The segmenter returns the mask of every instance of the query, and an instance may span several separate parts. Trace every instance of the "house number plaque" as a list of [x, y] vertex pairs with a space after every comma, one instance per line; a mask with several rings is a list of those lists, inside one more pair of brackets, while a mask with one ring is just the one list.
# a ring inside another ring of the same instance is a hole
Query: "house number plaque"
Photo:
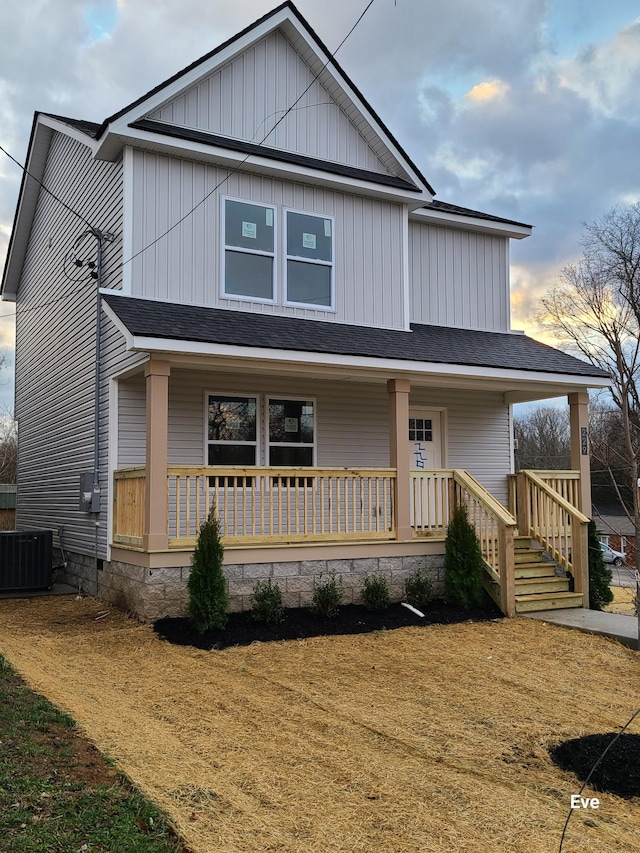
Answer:
[[587, 428], [582, 426], [581, 431], [581, 455], [588, 455], [588, 445]]

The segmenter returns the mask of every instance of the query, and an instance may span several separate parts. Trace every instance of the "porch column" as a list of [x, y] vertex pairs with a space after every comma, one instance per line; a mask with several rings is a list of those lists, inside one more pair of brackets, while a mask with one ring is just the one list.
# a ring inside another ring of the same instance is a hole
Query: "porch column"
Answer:
[[145, 365], [146, 389], [146, 480], [145, 503], [145, 522], [143, 544], [146, 551], [159, 551], [168, 549], [167, 512], [168, 505], [167, 490], [168, 437], [168, 384], [170, 372], [169, 362], [152, 359]]
[[399, 541], [413, 539], [410, 514], [410, 452], [408, 430], [410, 381], [405, 379], [395, 379], [387, 381], [387, 387], [390, 403], [390, 466], [396, 469], [395, 502], [396, 525], [397, 537]]
[[569, 395], [571, 444], [571, 469], [580, 471], [579, 492], [579, 510], [589, 518], [592, 518], [590, 465], [588, 429], [588, 404], [589, 400], [587, 392], [578, 392]]

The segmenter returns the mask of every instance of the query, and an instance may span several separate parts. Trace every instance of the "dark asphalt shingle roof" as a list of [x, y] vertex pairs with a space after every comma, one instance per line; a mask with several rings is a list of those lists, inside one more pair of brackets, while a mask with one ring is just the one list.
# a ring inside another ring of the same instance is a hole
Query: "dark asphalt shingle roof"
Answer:
[[101, 126], [97, 123], [85, 120], [75, 119], [54, 114], [48, 113], [43, 113], [41, 114], [57, 120], [67, 125], [84, 133], [91, 138], [96, 139]]
[[177, 340], [257, 347], [446, 364], [453, 364], [607, 378], [605, 373], [567, 354], [520, 334], [510, 334], [415, 324], [411, 324], [411, 332], [352, 325], [170, 303], [106, 294], [104, 300], [132, 335]]
[[533, 226], [517, 221], [503, 218], [475, 210], [437, 200], [433, 200], [430, 204], [424, 205], [421, 209], [441, 211], [441, 212], [482, 219], [491, 221], [531, 228]]

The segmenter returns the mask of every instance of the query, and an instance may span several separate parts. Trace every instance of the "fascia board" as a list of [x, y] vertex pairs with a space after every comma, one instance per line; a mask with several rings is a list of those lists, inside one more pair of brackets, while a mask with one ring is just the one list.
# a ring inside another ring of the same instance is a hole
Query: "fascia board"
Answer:
[[206, 60], [180, 75], [178, 78], [133, 107], [109, 125], [98, 145], [95, 156], [99, 159], [113, 159], [113, 155], [106, 156], [105, 147], [109, 151], [113, 146], [111, 137], [121, 135], [127, 136], [128, 125], [156, 110], [177, 96], [184, 90], [194, 85], [221, 66], [228, 63], [237, 55], [281, 25], [288, 17], [286, 8], [282, 8], [271, 16]]
[[16, 301], [18, 287], [27, 250], [31, 227], [40, 191], [40, 185], [45, 171], [48, 153], [53, 131], [42, 119], [42, 115], [35, 113], [28, 152], [20, 188], [6, 259], [0, 291], [3, 301]]
[[408, 360], [284, 350], [259, 347], [251, 347], [129, 335], [131, 342], [130, 348], [134, 351], [168, 353], [198, 356], [205, 356], [252, 361], [306, 365], [316, 368], [328, 367], [396, 374], [406, 374], [508, 382], [517, 385], [549, 385], [574, 389], [599, 388], [608, 387], [609, 381], [600, 377], [494, 368], [470, 365], [446, 364]]
[[305, 182], [331, 188], [344, 192], [357, 191], [367, 195], [409, 205], [413, 208], [420, 207], [433, 199], [425, 190], [412, 192], [356, 178], [338, 175], [320, 170], [275, 160], [253, 154], [248, 157], [244, 153], [187, 140], [178, 140], [172, 137], [161, 137], [155, 133], [134, 128], [127, 128], [127, 133], [118, 137], [118, 153], [126, 145], [185, 159], [193, 159], [214, 165], [232, 169], [242, 165], [242, 169], [298, 182], [304, 177]]
[[[124, 338], [127, 350], [133, 351], [138, 349], [135, 345], [135, 341], [134, 337], [118, 316], [105, 301], [101, 301], [101, 307], [105, 314], [111, 321]], [[103, 289], [101, 289], [99, 294], [103, 295], [113, 292]]]
[[445, 227], [449, 227], [513, 238], [518, 239], [524, 239], [532, 234], [532, 227], [518, 225], [442, 211], [428, 211], [421, 209], [412, 212], [410, 217], [412, 221], [429, 223]]
[[51, 140], [54, 132], [58, 132], [79, 142], [94, 152], [96, 145], [95, 141], [80, 131], [62, 122], [44, 114], [36, 113], [25, 166], [10, 240], [0, 292], [4, 301], [16, 301], [18, 287], [26, 254], [32, 224], [41, 188], [38, 182], [43, 180]]

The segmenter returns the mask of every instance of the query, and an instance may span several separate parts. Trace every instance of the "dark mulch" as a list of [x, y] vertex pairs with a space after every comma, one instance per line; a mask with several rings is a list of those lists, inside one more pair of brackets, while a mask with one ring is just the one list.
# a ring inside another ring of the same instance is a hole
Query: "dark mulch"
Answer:
[[178, 645], [187, 645], [206, 650], [247, 645], [257, 641], [265, 642], [311, 638], [309, 637], [367, 633], [411, 626], [420, 626], [438, 624], [452, 624], [467, 621], [484, 621], [502, 618], [502, 614], [489, 598], [484, 606], [467, 611], [456, 608], [440, 600], [431, 602], [423, 619], [398, 603], [382, 611], [372, 612], [359, 605], [343, 605], [336, 618], [317, 617], [307, 608], [287, 608], [284, 622], [276, 625], [270, 625], [254, 621], [249, 612], [230, 614], [226, 630], [210, 630], [201, 635], [197, 633], [187, 618], [163, 618], [154, 622], [154, 629], [160, 638]]
[[[640, 734], [632, 734], [624, 733], [618, 738], [594, 772], [589, 781], [589, 787], [599, 792], [609, 792], [624, 798], [640, 797]], [[617, 734], [616, 733], [595, 734], [565, 741], [549, 751], [552, 759], [560, 768], [573, 772], [582, 782], [586, 780], [593, 767]]]

